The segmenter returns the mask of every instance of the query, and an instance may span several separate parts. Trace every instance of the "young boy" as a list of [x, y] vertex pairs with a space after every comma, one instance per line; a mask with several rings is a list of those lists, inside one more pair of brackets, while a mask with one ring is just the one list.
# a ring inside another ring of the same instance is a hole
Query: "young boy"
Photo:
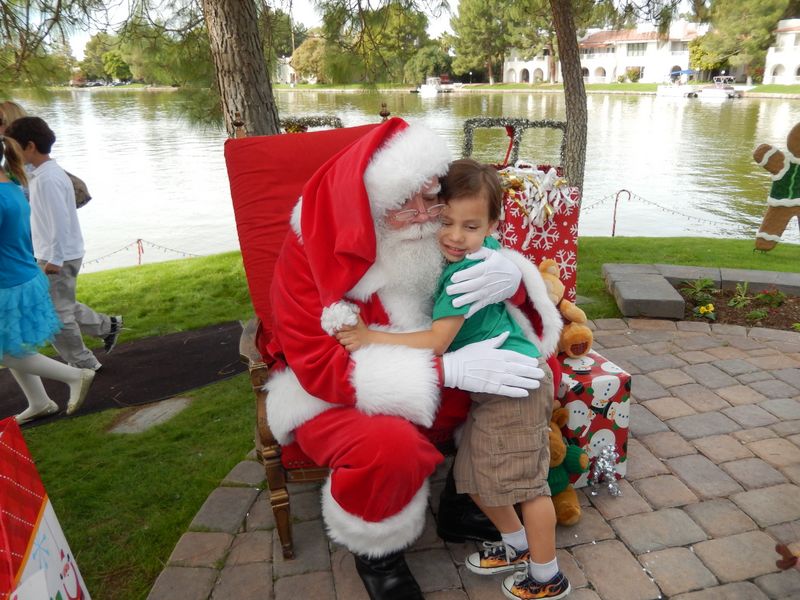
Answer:
[[[555, 554], [555, 514], [547, 481], [549, 465], [548, 427], [554, 394], [552, 375], [542, 360], [546, 375], [541, 386], [524, 398], [485, 394], [472, 394], [473, 404], [455, 461], [454, 474], [458, 493], [469, 493], [501, 533], [502, 542], [485, 545], [484, 549], [467, 557], [466, 566], [477, 574], [504, 573], [526, 567], [525, 572], [509, 576], [503, 583], [503, 592], [510, 599], [563, 598], [570, 592], [569, 582], [559, 570]], [[420, 348], [432, 348], [438, 355], [470, 343], [506, 334], [502, 347], [539, 358], [540, 351], [524, 334], [502, 303], [490, 305], [466, 320], [467, 307], [455, 308], [445, 289], [454, 273], [478, 262], [464, 258], [484, 246], [495, 249], [500, 245], [490, 236], [500, 216], [502, 192], [499, 180], [493, 168], [470, 159], [462, 159], [453, 162], [442, 184], [441, 198], [445, 202], [438, 239], [440, 249], [447, 264], [439, 279], [430, 330], [403, 334], [369, 330], [360, 319], [358, 325], [340, 331], [336, 338], [351, 352], [367, 344], [398, 344]], [[520, 503], [524, 527], [513, 507]]]
[[15, 140], [21, 146], [24, 161], [33, 167], [29, 183], [31, 218], [31, 232], [34, 254], [38, 263], [48, 277], [52, 302], [64, 328], [53, 338], [53, 345], [64, 360], [72, 366], [98, 371], [102, 365], [83, 342], [82, 333], [103, 339], [106, 353], [111, 352], [115, 346], [123, 324], [122, 316], [110, 316], [97, 312], [76, 300], [76, 284], [84, 253], [84, 245], [76, 209], [73, 184], [65, 172], [49, 155], [56, 136], [44, 120], [38, 117], [20, 117], [12, 122], [6, 130], [5, 135]]

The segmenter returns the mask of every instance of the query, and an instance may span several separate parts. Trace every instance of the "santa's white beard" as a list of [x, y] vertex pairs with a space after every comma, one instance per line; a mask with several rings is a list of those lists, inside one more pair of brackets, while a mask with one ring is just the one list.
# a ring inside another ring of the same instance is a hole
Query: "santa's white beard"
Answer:
[[437, 243], [438, 222], [430, 222], [423, 224], [413, 224], [398, 230], [387, 228], [383, 222], [376, 224], [376, 261], [349, 296], [359, 299], [365, 299], [373, 293], [377, 292], [395, 330], [406, 331], [430, 327], [433, 299], [437, 282], [443, 267], [443, 259]]

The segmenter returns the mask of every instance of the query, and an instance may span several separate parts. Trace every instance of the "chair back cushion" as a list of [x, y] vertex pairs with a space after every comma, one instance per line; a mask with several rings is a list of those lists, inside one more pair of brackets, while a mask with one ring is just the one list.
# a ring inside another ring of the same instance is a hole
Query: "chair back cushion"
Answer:
[[302, 133], [252, 137], [226, 140], [225, 156], [240, 246], [251, 299], [256, 315], [261, 319], [262, 329], [256, 341], [261, 353], [270, 336], [272, 313], [269, 298], [274, 266], [289, 227], [289, 218], [306, 182], [326, 161], [378, 124]]

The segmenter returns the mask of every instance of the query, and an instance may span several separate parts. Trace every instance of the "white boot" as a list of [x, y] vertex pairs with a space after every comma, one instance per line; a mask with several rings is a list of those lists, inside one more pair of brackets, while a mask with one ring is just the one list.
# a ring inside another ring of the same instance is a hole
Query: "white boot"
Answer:
[[[90, 369], [81, 369], [69, 366], [40, 354], [37, 353], [18, 358], [7, 355], [3, 357], [3, 361], [9, 368], [21, 373], [25, 373], [49, 379], [53, 379], [68, 384], [70, 388], [70, 393], [67, 410], [67, 414], [73, 414], [81, 405], [85, 399], [94, 376], [94, 372]], [[37, 405], [41, 407], [40, 398]]]

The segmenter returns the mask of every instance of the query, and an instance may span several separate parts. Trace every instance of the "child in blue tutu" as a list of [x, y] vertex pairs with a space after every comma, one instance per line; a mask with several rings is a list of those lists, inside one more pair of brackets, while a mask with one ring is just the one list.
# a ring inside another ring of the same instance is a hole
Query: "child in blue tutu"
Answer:
[[[27, 183], [20, 148], [11, 138], [0, 136], [0, 156], [5, 158], [5, 169], [0, 169], [0, 364], [8, 368], [27, 398], [29, 407], [15, 417], [19, 424], [58, 412], [59, 407], [46, 393], [40, 378], [53, 379], [68, 384], [70, 393], [66, 413], [73, 414], [84, 401], [95, 374], [93, 370], [75, 368], [39, 354], [37, 349], [49, 341], [62, 327], [50, 300], [48, 280], [35, 261], [31, 241], [30, 208], [19, 186]], [[17, 181], [12, 181], [6, 171]]]

